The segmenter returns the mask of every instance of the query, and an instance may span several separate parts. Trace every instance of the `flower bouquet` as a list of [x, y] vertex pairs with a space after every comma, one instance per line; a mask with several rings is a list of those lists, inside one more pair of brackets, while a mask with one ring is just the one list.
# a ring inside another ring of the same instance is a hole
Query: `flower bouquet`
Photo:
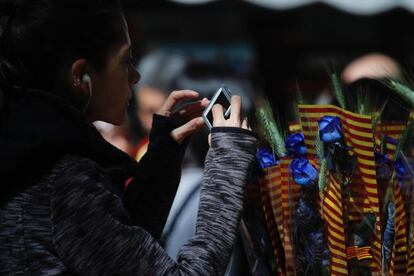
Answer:
[[[400, 122], [388, 122], [383, 116], [384, 106], [369, 105], [366, 97], [357, 97], [356, 103], [348, 103], [338, 78], [333, 73], [331, 78], [335, 95], [340, 107], [333, 105], [298, 105], [299, 122], [284, 135], [274, 118], [269, 102], [265, 103], [256, 113], [264, 132], [270, 150], [261, 149], [258, 153], [258, 158], [262, 171], [259, 182], [261, 206], [265, 214], [266, 223], [274, 251], [275, 263], [277, 267], [274, 272], [280, 275], [406, 275], [414, 272], [414, 229], [413, 174], [411, 158], [407, 150], [410, 146], [413, 129], [413, 115]], [[414, 106], [414, 92], [408, 86], [396, 81], [386, 81], [388, 86]]]

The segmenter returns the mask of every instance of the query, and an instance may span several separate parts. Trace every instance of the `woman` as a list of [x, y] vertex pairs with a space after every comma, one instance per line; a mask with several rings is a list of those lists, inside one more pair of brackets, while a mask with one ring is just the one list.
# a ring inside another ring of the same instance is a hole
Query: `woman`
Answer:
[[240, 120], [240, 97], [232, 97], [232, 118], [224, 120], [221, 106], [214, 106], [214, 127], [206, 163], [195, 236], [180, 251], [175, 262], [171, 260], [157, 242], [169, 211], [180, 177], [180, 165], [187, 137], [203, 125], [199, 113], [207, 104], [206, 99], [174, 113], [174, 106], [183, 99], [197, 99], [198, 93], [189, 90], [173, 92], [154, 117], [148, 152], [139, 164], [103, 140], [90, 122], [100, 120], [117, 125], [125, 121], [131, 86], [139, 80], [139, 75], [131, 64], [130, 41], [125, 20], [119, 5], [115, 0], [24, 0], [0, 2], [1, 19], [0, 64], [1, 110], [0, 133], [1, 160], [0, 169], [1, 188], [0, 215], [0, 274], [9, 275], [21, 274], [144, 275], [218, 275], [224, 272], [238, 228], [245, 181], [255, 153], [256, 138]]

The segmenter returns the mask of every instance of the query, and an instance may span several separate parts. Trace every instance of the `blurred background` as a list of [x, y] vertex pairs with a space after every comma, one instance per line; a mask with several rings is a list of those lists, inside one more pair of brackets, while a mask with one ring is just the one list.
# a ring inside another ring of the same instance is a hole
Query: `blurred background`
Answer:
[[[122, 0], [130, 30], [134, 58], [142, 79], [134, 89], [134, 99], [130, 111], [130, 121], [124, 126], [116, 127], [101, 123], [96, 124], [107, 139], [139, 160], [146, 149], [152, 114], [159, 108], [170, 91], [180, 89], [192, 89], [209, 98], [222, 84], [226, 84], [234, 94], [242, 94], [245, 114], [252, 116], [255, 104], [260, 95], [266, 95], [282, 123], [294, 120], [293, 104], [299, 91], [309, 103], [329, 103], [333, 98], [324, 92], [330, 87], [329, 70], [335, 70], [345, 83], [351, 84], [361, 78], [369, 77], [375, 67], [373, 78], [398, 77], [402, 71], [409, 72], [414, 64], [414, 0], [408, 0], [201, 0], [147, 0]], [[207, 130], [192, 138], [184, 164], [183, 179], [166, 228], [163, 243], [173, 258], [178, 249], [193, 233], [201, 181], [203, 158], [208, 147], [206, 142]], [[232, 275], [250, 275], [239, 271]]]
[[205, 61], [218, 65], [230, 66], [232, 71], [240, 77], [251, 81], [256, 91], [263, 91], [282, 114], [290, 114], [291, 106], [291, 97], [298, 88], [307, 96], [312, 97], [321, 92], [329, 82], [326, 66], [333, 67], [339, 71], [352, 60], [367, 53], [376, 52], [387, 54], [395, 59], [403, 66], [411, 67], [414, 61], [414, 32], [412, 28], [414, 21], [414, 1], [388, 0], [334, 0], [330, 1], [296, 0], [205, 0], [145, 1], [123, 0], [133, 38], [134, 52], [137, 61], [153, 50], [159, 49], [184, 55], [190, 62]]

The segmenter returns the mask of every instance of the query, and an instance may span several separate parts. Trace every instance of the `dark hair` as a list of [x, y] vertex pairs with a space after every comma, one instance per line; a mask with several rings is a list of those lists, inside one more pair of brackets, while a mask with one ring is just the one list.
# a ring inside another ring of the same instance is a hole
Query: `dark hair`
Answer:
[[84, 58], [98, 71], [102, 70], [106, 63], [106, 57], [111, 48], [117, 44], [123, 42], [122, 23], [123, 18], [122, 11], [119, 1], [113, 0], [0, 0], [0, 96], [4, 96], [12, 86], [39, 89], [57, 93], [61, 90], [66, 90], [64, 86], [69, 67], [77, 58]]

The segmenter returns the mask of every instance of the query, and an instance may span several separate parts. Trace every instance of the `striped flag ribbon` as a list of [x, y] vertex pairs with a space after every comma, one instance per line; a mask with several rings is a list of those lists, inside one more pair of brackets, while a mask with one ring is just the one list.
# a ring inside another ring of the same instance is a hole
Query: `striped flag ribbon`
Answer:
[[[379, 123], [376, 128], [375, 136], [375, 140], [377, 145], [381, 145], [381, 140], [382, 136], [389, 137], [387, 138], [392, 138], [393, 140], [398, 141], [401, 137], [406, 127], [406, 123], [398, 122], [392, 122], [388, 123]], [[385, 145], [385, 149], [381, 149], [381, 151], [385, 152], [388, 156], [388, 158], [392, 160], [393, 159], [396, 148], [396, 144], [391, 142], [392, 141], [386, 141]]]
[[293, 249], [293, 244], [292, 240], [293, 234], [292, 230], [294, 226], [294, 211], [295, 211], [297, 202], [300, 196], [300, 186], [295, 183], [292, 178], [289, 168], [292, 158], [290, 157], [284, 157], [280, 159], [281, 186], [280, 191], [281, 205], [283, 224], [283, 228], [284, 232], [283, 235], [285, 256], [286, 264], [286, 268], [287, 274], [295, 274], [295, 261]]
[[326, 223], [328, 244], [330, 253], [330, 269], [332, 275], [348, 275], [348, 270], [346, 250], [346, 235], [343, 214], [342, 198], [340, 185], [333, 176], [329, 175], [327, 189], [326, 189], [322, 203], [322, 208], [323, 218]]
[[[414, 212], [411, 212], [410, 217], [410, 225], [409, 242], [410, 240], [409, 248], [407, 256], [408, 258], [407, 271], [407, 275], [414, 275], [414, 230]], [[413, 200], [410, 204], [411, 210], [413, 210], [414, 206], [414, 202]]]
[[[408, 214], [410, 218], [409, 225], [410, 225], [409, 242], [409, 249], [407, 255], [408, 260], [407, 269], [407, 275], [414, 275], [414, 210], [414, 201], [412, 196], [411, 199], [409, 207], [412, 207], [410, 208], [409, 209], [410, 213]], [[411, 111], [409, 118], [410, 122], [414, 120], [414, 111]]]
[[368, 246], [361, 247], [355, 246], [349, 246], [351, 247], [347, 247], [347, 259], [349, 260], [355, 258], [356, 258], [359, 260], [372, 258], [372, 255], [368, 252], [370, 251], [370, 247]]
[[[318, 120], [326, 115], [339, 117], [341, 121], [344, 139], [347, 146], [351, 148], [349, 153], [356, 156], [357, 162], [357, 171], [355, 176], [352, 180], [350, 187], [364, 187], [356, 191], [358, 196], [347, 200], [353, 200], [351, 206], [356, 206], [359, 210], [368, 211], [374, 213], [376, 218], [374, 240], [371, 245], [371, 249], [374, 261], [373, 267], [375, 272], [380, 272], [381, 260], [381, 248], [380, 209], [376, 176], [376, 172], [374, 152], [374, 141], [371, 116], [356, 114], [332, 105], [299, 105], [299, 110], [302, 127], [308, 152], [312, 155], [316, 154], [314, 144], [316, 136], [318, 133]], [[348, 220], [359, 219], [357, 212], [350, 212], [351, 216]], [[348, 202], [345, 203], [348, 207]]]
[[394, 241], [391, 259], [390, 270], [390, 275], [407, 275], [407, 227], [406, 214], [404, 206], [404, 202], [402, 197], [398, 180], [395, 180], [393, 184], [393, 200], [395, 207], [395, 215], [394, 226], [395, 232], [394, 237]]
[[270, 236], [275, 257], [275, 262], [277, 265], [277, 271], [279, 275], [285, 275], [284, 271], [286, 271], [284, 259], [283, 252], [279, 252], [281, 248], [284, 248], [283, 239], [283, 230], [281, 213], [279, 205], [277, 201], [278, 197], [279, 198], [277, 194], [280, 189], [280, 184], [281, 180], [280, 175], [280, 165], [277, 165], [264, 169], [264, 175], [260, 179], [260, 190], [262, 206], [268, 230]]

